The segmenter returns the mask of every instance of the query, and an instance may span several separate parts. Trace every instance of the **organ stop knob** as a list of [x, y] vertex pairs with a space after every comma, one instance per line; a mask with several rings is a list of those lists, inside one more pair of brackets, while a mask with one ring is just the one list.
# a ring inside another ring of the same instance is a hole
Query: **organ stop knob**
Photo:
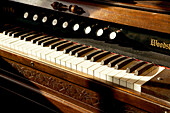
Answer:
[[42, 20], [43, 23], [47, 22], [47, 16], [44, 16]]
[[90, 33], [92, 29], [91, 26], [87, 26], [84, 30], [85, 35], [86, 34], [89, 34]]
[[37, 21], [38, 19], [38, 15], [36, 13], [33, 17], [33, 21]]
[[29, 14], [30, 13], [26, 12], [25, 11], [24, 16], [25, 19], [28, 18]]

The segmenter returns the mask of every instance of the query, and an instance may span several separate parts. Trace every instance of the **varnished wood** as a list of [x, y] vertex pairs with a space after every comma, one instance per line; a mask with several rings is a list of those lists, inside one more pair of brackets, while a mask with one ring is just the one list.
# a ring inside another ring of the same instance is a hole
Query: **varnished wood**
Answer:
[[[73, 71], [75, 70], [70, 70], [60, 66], [56, 65], [54, 65], [45, 61], [35, 58], [29, 58], [21, 53], [17, 53], [13, 51], [3, 48], [4, 49], [0, 51], [0, 54], [3, 58], [5, 60], [8, 62], [10, 61], [7, 59], [15, 60], [13, 61], [19, 62], [25, 65], [33, 68], [48, 73], [59, 78], [61, 78], [68, 81], [96, 92], [101, 96], [104, 96], [106, 94], [111, 96], [108, 97], [110, 97], [123, 102], [128, 103], [139, 108], [143, 109], [147, 111], [154, 112], [163, 112], [169, 110], [170, 110], [170, 106], [168, 102], [167, 101], [163, 101], [158, 98], [153, 97], [146, 94], [140, 93], [116, 85], [97, 78], [93, 78], [92, 76], [87, 75], [77, 72]], [[34, 64], [33, 67], [32, 66], [31, 62], [35, 63]], [[111, 98], [105, 98], [107, 101]], [[103, 91], [105, 91], [104, 95], [103, 92]]]
[[[13, 76], [13, 74], [9, 76], [0, 73], [0, 77], [4, 79], [19, 85], [27, 88], [44, 96], [53, 104], [58, 107], [64, 112], [110, 112], [115, 110], [111, 108], [116, 108], [116, 104], [120, 102], [127, 103], [132, 108], [140, 112], [144, 111], [151, 112], [170, 112], [169, 94], [168, 84], [167, 80], [165, 81], [159, 81], [159, 83], [154, 83], [159, 79], [154, 77], [151, 81], [147, 82], [142, 88], [143, 94], [124, 87], [102, 80], [98, 78], [63, 67], [44, 60], [29, 56], [11, 49], [4, 47], [0, 48], [0, 67], [6, 68], [10, 72], [18, 73]], [[111, 2], [104, 4], [92, 3], [85, 1], [73, 0], [60, 0], [58, 1], [68, 6], [75, 4], [76, 5], [84, 10], [83, 14], [78, 16], [82, 16], [95, 19], [136, 27], [170, 34], [170, 28], [169, 30], [170, 22], [170, 18], [169, 14], [170, 8], [161, 6], [158, 8], [157, 3], [166, 5], [165, 3], [169, 4], [169, 2], [149, 2], [135, 1], [135, 3], [124, 3], [109, 1]], [[31, 0], [12, 0], [15, 1], [26, 2], [29, 4], [46, 8], [54, 10], [50, 5], [53, 1], [42, 1], [41, 4], [37, 2], [28, 2]], [[169, 75], [169, 69], [165, 69], [167, 70], [159, 74], [158, 77], [166, 79]], [[136, 63], [133, 67], [129, 68], [129, 71], [134, 71], [137, 67]], [[78, 15], [78, 14], [74, 12], [65, 11], [66, 15], [68, 12], [69, 14]], [[33, 87], [28, 84], [24, 81], [28, 81], [36, 85]], [[12, 12], [15, 12], [15, 9], [7, 9]], [[163, 87], [155, 88], [155, 86], [160, 86], [161, 83]], [[126, 107], [126, 104], [119, 104]], [[139, 72], [143, 72], [143, 70], [139, 70]], [[130, 66], [125, 66], [125, 69]], [[7, 67], [9, 63], [10, 68]], [[30, 32], [33, 33], [38, 33], [36, 32]], [[124, 65], [123, 63], [119, 65]], [[145, 74], [149, 72], [147, 71]]]
[[170, 101], [170, 90], [169, 92], [170, 82], [169, 84], [170, 80], [170, 71], [169, 69], [165, 69], [164, 71], [159, 74], [155, 77], [153, 78], [149, 81], [145, 83], [142, 87], [142, 91], [148, 94], [150, 94], [160, 98], [164, 99], [168, 101]]
[[[38, 74], [44, 77], [46, 76], [48, 78], [49, 75], [45, 74], [44, 73], [33, 70], [27, 67], [22, 67], [24, 66], [16, 64], [13, 62], [8, 62], [11, 63], [14, 67], [19, 65], [18, 70], [20, 66], [24, 69], [21, 71], [27, 71], [31, 73], [32, 72], [37, 73], [37, 75], [33, 76], [32, 80], [28, 81], [26, 80], [24, 76], [30, 77], [25, 73], [19, 72], [23, 74], [23, 77], [21, 75], [10, 73], [8, 74], [5, 70], [0, 69], [0, 78], [8, 81], [7, 83], [9, 84], [9, 81], [15, 83], [16, 84], [20, 86], [18, 87], [23, 87], [30, 90], [39, 94], [42, 95], [47, 98], [47, 100], [51, 102], [51, 103], [57, 107], [63, 112], [69, 113], [70, 112], [74, 112], [78, 113], [83, 112], [91, 113], [91, 111], [96, 112], [98, 111], [92, 108], [91, 109], [87, 107], [83, 106], [85, 107], [83, 108], [81, 103], [77, 102], [72, 102], [75, 101], [67, 98], [68, 97], [63, 97], [63, 96], [59, 94], [60, 93], [52, 89], [50, 89], [43, 84], [43, 85], [38, 83], [38, 82], [33, 81], [37, 78], [35, 78]], [[60, 80], [57, 82], [63, 83], [62, 80]], [[22, 88], [23, 92], [25, 90]], [[4, 71], [6, 72], [4, 74], [3, 70]], [[11, 76], [15, 76], [14, 78]], [[4, 87], [6, 86], [4, 85], [3, 85]], [[22, 78], [20, 78], [21, 76]], [[18, 79], [19, 77], [19, 81]], [[9, 75], [10, 74], [10, 77]], [[88, 110], [89, 109], [91, 110]]]
[[[170, 11], [169, 7], [158, 6], [160, 5], [158, 4], [169, 4], [169, 2], [153, 1], [154, 2], [151, 1], [147, 3], [147, 0], [146, 2], [142, 2], [138, 1], [137, 2], [136, 4], [125, 3], [121, 3], [117, 2], [113, 3], [113, 5], [106, 5], [94, 3], [87, 2], [76, 0], [59, 0], [58, 2], [62, 3], [68, 6], [74, 4], [82, 8], [85, 12], [82, 16], [88, 17], [115, 23], [131, 26], [146, 29], [161, 32], [170, 34], [168, 33], [170, 33], [169, 25], [170, 27], [170, 18], [169, 14], [165, 14], [158, 11], [158, 12], [153, 9], [167, 11], [169, 12]], [[53, 8], [48, 6], [53, 3], [49, 1], [43, 1], [40, 3], [33, 1], [30, 2], [29, 0], [12, 0], [14, 1], [18, 1], [22, 3], [26, 3], [32, 5], [34, 5], [47, 8], [49, 9], [53, 9]], [[150, 11], [147, 11], [148, 7], [149, 8], [154, 10]], [[69, 13], [71, 12], [67, 11], [65, 12]], [[126, 8], [128, 7], [133, 7], [131, 8]], [[70, 13], [73, 14], [75, 13]]]
[[[101, 20], [112, 22], [120, 24], [132, 26], [147, 29], [162, 32], [166, 33], [170, 33], [170, 30], [168, 26], [170, 26], [169, 22], [170, 18], [170, 16], [166, 14], [156, 13], [158, 12], [152, 12], [140, 10], [124, 8], [122, 3], [121, 6], [123, 7], [106, 6], [108, 5], [95, 4], [86, 2], [82, 2], [77, 0], [75, 1], [67, 0], [65, 1], [61, 0], [63, 3], [68, 4], [68, 2], [72, 2], [83, 8], [88, 14], [84, 15], [89, 17], [91, 18], [95, 18]], [[144, 5], [140, 4], [141, 9], [143, 5], [143, 8], [148, 7], [155, 8], [159, 8], [158, 6], [148, 5]], [[133, 7], [133, 4], [129, 4], [127, 5], [132, 5]], [[109, 17], [111, 18], [108, 18]], [[155, 21], [152, 21], [153, 20]]]

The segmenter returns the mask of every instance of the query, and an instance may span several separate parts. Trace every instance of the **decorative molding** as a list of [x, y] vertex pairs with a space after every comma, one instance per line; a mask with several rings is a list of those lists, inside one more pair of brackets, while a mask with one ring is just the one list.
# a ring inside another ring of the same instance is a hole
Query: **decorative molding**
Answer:
[[[60, 79], [51, 75], [47, 74], [31, 68], [29, 67], [24, 66], [20, 64], [16, 63], [12, 61], [9, 61], [7, 62], [21, 74], [26, 78], [31, 81], [33, 81], [37, 83], [47, 87], [56, 91], [64, 95], [82, 102], [104, 110], [103, 105], [107, 104], [100, 99], [98, 94], [94, 92], [87, 89], [81, 87], [68, 82]], [[148, 113], [144, 111], [128, 104], [116, 101], [114, 101], [111, 106], [113, 106], [113, 109], [111, 109], [115, 112], [133, 113]]]
[[65, 81], [60, 79], [53, 76], [48, 75], [36, 70], [26, 67], [23, 66], [12, 62], [10, 62], [11, 66], [18, 70], [18, 72], [22, 74], [25, 77], [30, 80], [47, 87], [56, 91], [63, 94], [80, 101], [91, 105], [96, 107], [97, 106], [98, 106], [100, 102], [99, 101], [99, 96], [91, 91], [80, 87]]

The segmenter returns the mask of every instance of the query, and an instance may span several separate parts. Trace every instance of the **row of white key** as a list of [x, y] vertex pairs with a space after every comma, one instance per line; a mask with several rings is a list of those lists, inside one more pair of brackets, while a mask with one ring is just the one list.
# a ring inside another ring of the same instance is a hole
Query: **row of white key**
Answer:
[[128, 88], [133, 89], [140, 92], [141, 91], [141, 87], [144, 83], [148, 81], [159, 73], [164, 69], [163, 67], [159, 67], [159, 69], [157, 73], [153, 74], [153, 76], [136, 76], [132, 73], [126, 73], [126, 71], [124, 70], [117, 70], [113, 68], [107, 67], [109, 66], [102, 65], [98, 62], [91, 62], [88, 60], [84, 60], [84, 58], [69, 56], [68, 54], [64, 54], [63, 51], [58, 51], [52, 50], [47, 47], [42, 47], [38, 45], [33, 44], [30, 42], [26, 42], [17, 38], [9, 38], [8, 36], [1, 34], [0, 35], [0, 45], [6, 46], [11, 48], [22, 52], [27, 54], [35, 56], [41, 59], [47, 60], [53, 63], [64, 66], [71, 69], [85, 73], [104, 80], [118, 84]]

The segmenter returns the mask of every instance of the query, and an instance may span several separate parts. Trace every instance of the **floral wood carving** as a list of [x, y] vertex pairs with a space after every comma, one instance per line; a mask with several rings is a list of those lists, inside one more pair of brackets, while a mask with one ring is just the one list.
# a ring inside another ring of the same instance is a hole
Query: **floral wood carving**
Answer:
[[60, 79], [53, 76], [48, 75], [36, 70], [26, 67], [23, 66], [12, 62], [9, 63], [17, 70], [17, 71], [23, 75], [28, 79], [35, 82], [47, 87], [48, 87], [56, 91], [73, 98], [85, 103], [89, 104], [93, 106], [98, 106], [99, 104], [99, 98], [96, 94], [91, 91], [85, 89]]

